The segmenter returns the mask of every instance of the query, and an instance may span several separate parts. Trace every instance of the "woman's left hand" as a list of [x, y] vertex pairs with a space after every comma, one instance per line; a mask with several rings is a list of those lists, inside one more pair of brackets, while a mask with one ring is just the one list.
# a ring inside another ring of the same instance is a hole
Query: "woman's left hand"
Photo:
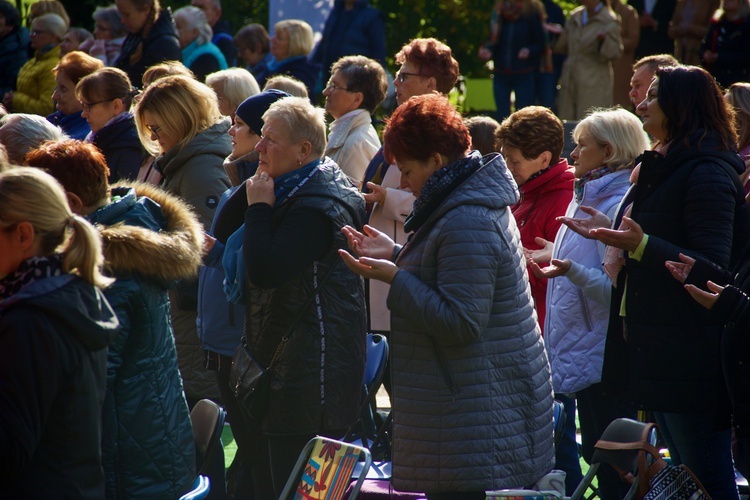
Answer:
[[602, 242], [606, 245], [613, 246], [629, 252], [634, 252], [640, 244], [644, 236], [644, 233], [640, 225], [631, 218], [623, 216], [621, 225], [621, 229], [616, 230], [603, 228], [592, 229], [589, 234], [592, 238]]
[[383, 259], [376, 259], [365, 257], [356, 258], [345, 250], [339, 248], [338, 252], [344, 262], [351, 271], [365, 278], [378, 280], [390, 284], [393, 280], [398, 271], [398, 267], [393, 262]]
[[553, 254], [554, 242], [552, 242], [540, 237], [535, 237], [535, 243], [541, 246], [542, 248], [533, 250], [525, 248], [523, 249], [524, 255], [527, 261], [546, 262], [550, 262]]
[[566, 275], [572, 266], [572, 263], [570, 259], [558, 260], [560, 259], [552, 259], [549, 266], [542, 268], [534, 261], [532, 259], [529, 263], [530, 268], [535, 277], [542, 279], [550, 279]]
[[711, 291], [705, 291], [691, 284], [684, 285], [684, 287], [695, 301], [704, 307], [709, 310], [714, 306], [725, 287], [717, 284], [712, 281], [707, 281], [707, 288]]
[[274, 183], [273, 179], [265, 172], [258, 171], [255, 175], [250, 178], [246, 183], [246, 192], [248, 205], [252, 205], [256, 203], [265, 203], [271, 206], [275, 205]]

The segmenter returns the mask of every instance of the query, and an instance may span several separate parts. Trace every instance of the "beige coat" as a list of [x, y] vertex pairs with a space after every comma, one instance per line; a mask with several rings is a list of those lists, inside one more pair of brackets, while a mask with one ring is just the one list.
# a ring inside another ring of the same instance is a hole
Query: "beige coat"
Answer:
[[720, 0], [677, 0], [677, 2], [673, 16], [669, 24], [668, 34], [675, 42], [674, 56], [683, 64], [696, 65], [701, 65], [700, 50], [702, 41], [708, 30], [713, 13], [719, 8]]
[[[583, 19], [584, 7], [579, 7], [573, 10], [555, 47], [556, 52], [567, 53], [567, 58], [564, 64], [560, 83], [561, 87], [559, 95], [559, 117], [564, 120], [581, 120], [591, 107], [610, 107], [613, 103], [613, 76], [612, 61], [621, 56], [623, 49], [620, 24], [616, 14], [607, 8], [602, 8], [590, 18], [584, 26]], [[604, 35], [604, 39], [597, 38], [600, 33]]]
[[[369, 225], [386, 234], [398, 244], [402, 245], [406, 243], [407, 235], [404, 231], [403, 226], [405, 219], [412, 211], [415, 198], [412, 192], [400, 189], [400, 172], [395, 165], [391, 165], [384, 177], [381, 186], [386, 188], [386, 197], [384, 203], [375, 205], [370, 216]], [[388, 284], [375, 280], [369, 280], [370, 294], [369, 299], [370, 303], [371, 329], [375, 331], [390, 331], [390, 312], [386, 306], [386, 302], [390, 288]]]
[[357, 188], [361, 188], [361, 181], [368, 165], [381, 146], [379, 138], [376, 131], [372, 125], [372, 117], [366, 109], [357, 109], [346, 114], [333, 121], [330, 125], [330, 131], [327, 147], [325, 154], [338, 164], [341, 169]]
[[631, 111], [634, 109], [629, 97], [630, 85], [630, 80], [633, 74], [633, 67], [635, 56], [635, 51], [639, 41], [640, 31], [640, 27], [638, 13], [632, 6], [622, 3], [622, 0], [614, 0], [613, 9], [620, 18], [623, 49], [622, 56], [613, 61], [613, 103]]

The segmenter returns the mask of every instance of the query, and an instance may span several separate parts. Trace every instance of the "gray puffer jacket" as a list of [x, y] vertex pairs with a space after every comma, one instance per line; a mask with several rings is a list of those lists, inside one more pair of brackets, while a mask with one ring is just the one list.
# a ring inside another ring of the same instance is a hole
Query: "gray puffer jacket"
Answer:
[[391, 285], [387, 303], [392, 313], [393, 444], [393, 487], [403, 490], [433, 493], [482, 491], [531, 485], [553, 467], [552, 389], [549, 366], [533, 307], [518, 229], [509, 209], [518, 199], [516, 188], [501, 156], [495, 153], [480, 159], [484, 165], [453, 191], [414, 234], [397, 257], [399, 270]]

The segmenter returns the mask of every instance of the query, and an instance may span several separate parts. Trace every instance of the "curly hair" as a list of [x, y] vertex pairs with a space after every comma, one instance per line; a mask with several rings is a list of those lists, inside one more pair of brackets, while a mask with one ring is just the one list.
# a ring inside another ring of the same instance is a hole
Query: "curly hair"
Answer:
[[407, 60], [418, 66], [421, 74], [436, 79], [436, 87], [439, 92], [446, 94], [454, 87], [459, 75], [459, 63], [453, 58], [451, 48], [445, 44], [433, 38], [413, 39], [396, 54], [396, 64], [403, 65]]
[[397, 160], [427, 160], [433, 153], [438, 153], [453, 161], [465, 156], [471, 144], [470, 134], [460, 114], [445, 96], [433, 93], [413, 97], [400, 106], [396, 110], [387, 122], [383, 135], [383, 153], [388, 162], [393, 163]]
[[562, 122], [549, 108], [538, 106], [528, 106], [512, 114], [504, 119], [497, 134], [499, 145], [518, 149], [526, 160], [531, 160], [537, 158], [545, 151], [549, 151], [552, 157], [549, 163], [553, 165], [559, 161], [564, 145], [564, 131]]

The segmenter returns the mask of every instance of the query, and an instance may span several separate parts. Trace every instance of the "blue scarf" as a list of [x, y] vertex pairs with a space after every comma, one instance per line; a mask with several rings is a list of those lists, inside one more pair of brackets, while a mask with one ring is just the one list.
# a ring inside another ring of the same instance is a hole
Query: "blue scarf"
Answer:
[[[246, 273], [246, 268], [243, 256], [243, 246], [245, 227], [244, 223], [227, 239], [222, 260], [222, 265], [225, 273], [224, 290], [228, 300], [235, 304], [241, 305], [245, 303], [246, 295], [245, 279]], [[291, 172], [285, 173], [274, 180], [274, 193], [276, 198], [274, 208], [278, 207], [294, 196], [297, 192], [308, 180], [314, 176], [321, 161], [317, 159]]]
[[29, 285], [39, 280], [62, 275], [63, 259], [61, 254], [55, 254], [50, 256], [38, 256], [32, 257], [22, 262], [15, 271], [0, 280], [0, 302], [16, 294]]

